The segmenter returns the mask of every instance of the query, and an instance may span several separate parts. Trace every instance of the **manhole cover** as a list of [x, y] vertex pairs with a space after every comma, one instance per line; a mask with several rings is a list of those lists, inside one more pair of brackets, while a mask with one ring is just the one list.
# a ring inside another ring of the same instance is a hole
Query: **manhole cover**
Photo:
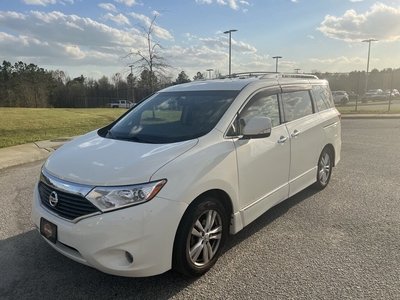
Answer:
[[51, 142], [66, 142], [71, 141], [71, 139], [65, 138], [58, 138], [60, 139], [55, 139], [49, 141]]

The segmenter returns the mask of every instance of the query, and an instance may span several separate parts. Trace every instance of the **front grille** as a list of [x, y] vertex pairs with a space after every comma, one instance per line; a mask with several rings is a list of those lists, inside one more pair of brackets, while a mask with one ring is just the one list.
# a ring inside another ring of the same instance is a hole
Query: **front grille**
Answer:
[[[80, 217], [99, 212], [101, 211], [97, 208], [85, 198], [77, 195], [71, 194], [61, 191], [55, 189], [47, 185], [40, 181], [39, 186], [39, 192], [42, 205], [46, 207], [48, 210], [52, 211], [61, 217], [72, 221]], [[54, 191], [56, 191], [58, 198], [58, 202], [55, 207], [51, 206], [49, 202], [49, 195]]]

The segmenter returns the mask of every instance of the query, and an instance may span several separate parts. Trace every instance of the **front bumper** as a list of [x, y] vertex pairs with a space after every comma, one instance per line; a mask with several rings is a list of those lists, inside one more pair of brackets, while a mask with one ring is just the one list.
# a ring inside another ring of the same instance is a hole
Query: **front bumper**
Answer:
[[[57, 225], [57, 240], [55, 244], [44, 238], [52, 247], [62, 254], [78, 262], [95, 268], [105, 273], [122, 276], [137, 277], [157, 275], [171, 269], [173, 246], [175, 235], [180, 221], [188, 205], [186, 204], [156, 197], [147, 203], [94, 216], [81, 220], [76, 223], [69, 222], [54, 215], [42, 207], [39, 196], [37, 183], [34, 190], [32, 213], [31, 219], [39, 229], [41, 217]], [[127, 257], [126, 252], [133, 256], [133, 263]]]

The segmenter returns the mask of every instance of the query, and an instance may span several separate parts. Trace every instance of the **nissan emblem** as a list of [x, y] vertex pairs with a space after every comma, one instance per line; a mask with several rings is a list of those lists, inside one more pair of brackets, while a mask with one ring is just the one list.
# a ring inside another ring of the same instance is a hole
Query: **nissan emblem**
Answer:
[[49, 198], [49, 202], [50, 206], [55, 207], [57, 205], [58, 201], [58, 196], [56, 192], [54, 191], [50, 194]]

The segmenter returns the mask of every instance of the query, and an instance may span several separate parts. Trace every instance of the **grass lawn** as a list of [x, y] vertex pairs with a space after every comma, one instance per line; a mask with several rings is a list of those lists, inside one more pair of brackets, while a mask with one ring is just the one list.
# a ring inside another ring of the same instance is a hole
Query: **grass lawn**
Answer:
[[44, 140], [48, 140], [63, 137], [69, 137], [79, 135], [101, 127], [110, 123], [126, 111], [125, 109], [98, 108], [92, 109], [40, 108], [36, 109], [32, 108], [8, 108], [0, 107], [0, 148], [6, 147]]
[[[80, 135], [90, 131], [104, 126], [110, 123], [126, 111], [125, 109], [98, 108], [88, 109], [45, 108], [8, 108], [0, 107], [0, 148], [23, 144], [26, 143]], [[354, 106], [349, 104], [345, 106], [337, 106], [338, 110], [343, 114], [383, 114], [388, 113], [386, 108], [379, 109], [373, 106], [359, 106], [356, 112]], [[390, 114], [400, 114], [400, 108], [391, 108]], [[176, 117], [172, 115], [164, 116], [163, 114], [162, 118], [173, 118]]]
[[347, 106], [349, 107], [341, 106], [337, 106], [338, 111], [342, 114], [400, 114], [400, 108], [391, 108], [389, 112], [386, 108], [379, 108], [381, 109], [375, 108], [371, 107], [373, 108], [367, 107], [369, 108], [363, 107], [358, 107], [356, 111], [354, 106]]

